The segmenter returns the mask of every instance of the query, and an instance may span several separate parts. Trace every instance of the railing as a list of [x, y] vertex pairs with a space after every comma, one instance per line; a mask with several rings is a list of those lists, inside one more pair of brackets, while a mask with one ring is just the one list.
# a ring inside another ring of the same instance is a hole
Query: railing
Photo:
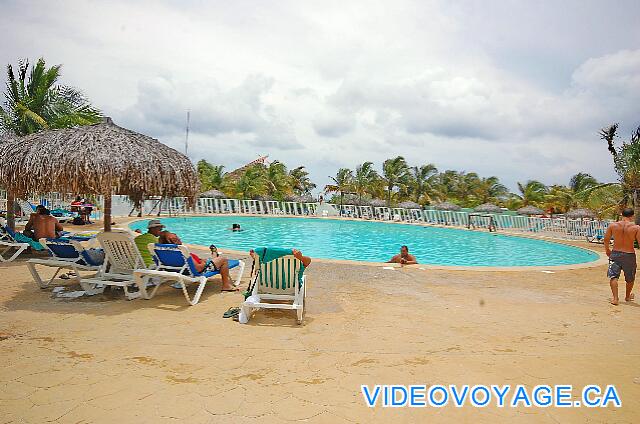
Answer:
[[[466, 228], [471, 227], [477, 229], [488, 229], [492, 222], [499, 231], [536, 235], [559, 239], [582, 240], [586, 238], [602, 238], [609, 222], [603, 221], [557, 218], [542, 218], [503, 214], [486, 214], [475, 216], [471, 223], [469, 212], [395, 208], [330, 204], [339, 212], [342, 217], [417, 223]], [[174, 214], [183, 214], [192, 213], [201, 214], [234, 213], [266, 215], [313, 216], [318, 203], [306, 203], [250, 200], [199, 198], [193, 211], [186, 210], [184, 201], [176, 201], [172, 209]]]

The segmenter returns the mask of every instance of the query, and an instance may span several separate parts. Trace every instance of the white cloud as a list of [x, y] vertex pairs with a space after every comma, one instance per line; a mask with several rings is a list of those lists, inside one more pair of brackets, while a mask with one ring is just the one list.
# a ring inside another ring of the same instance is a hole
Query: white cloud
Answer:
[[50, 64], [63, 63], [63, 82], [79, 87], [116, 122], [148, 134], [177, 148], [183, 147], [186, 109], [192, 110], [190, 152], [195, 160], [202, 158], [234, 168], [265, 153], [292, 166], [306, 165], [320, 186], [341, 166], [352, 167], [368, 159], [380, 164], [387, 157], [404, 154], [412, 165], [433, 161], [439, 168], [477, 171], [485, 175], [497, 175], [513, 188], [516, 182], [536, 177], [548, 183], [566, 182], [572, 173], [585, 170], [604, 180], [614, 178], [607, 153], [597, 136], [597, 129], [613, 121], [623, 121], [623, 132], [640, 123], [636, 114], [640, 90], [640, 31], [634, 20], [640, 11], [640, 3], [620, 0], [614, 9], [606, 2], [471, 2], [454, 4], [443, 1], [264, 2], [247, 0], [236, 2], [31, 2], [4, 1], [0, 18], [4, 36], [0, 58], [15, 63], [18, 58], [44, 56]]

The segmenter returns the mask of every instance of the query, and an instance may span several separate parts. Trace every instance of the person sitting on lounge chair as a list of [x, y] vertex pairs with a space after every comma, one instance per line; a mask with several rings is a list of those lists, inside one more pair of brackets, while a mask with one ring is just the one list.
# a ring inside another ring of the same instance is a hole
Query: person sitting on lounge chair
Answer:
[[164, 226], [160, 221], [161, 220], [153, 219], [148, 222], [147, 229], [148, 227], [147, 233], [137, 236], [134, 240], [137, 247], [146, 266], [148, 267], [153, 264], [153, 259], [146, 246], [150, 243], [158, 243], [159, 241], [158, 237], [159, 237], [163, 230]]
[[403, 245], [400, 250], [400, 254], [394, 256], [386, 263], [398, 263], [403, 265], [416, 264], [418, 263], [416, 257], [410, 254], [407, 246]]
[[[215, 246], [211, 244], [212, 257], [206, 260], [191, 252], [191, 256], [194, 262], [194, 266], [197, 272], [202, 273], [209, 271], [218, 271], [222, 278], [222, 291], [239, 291], [232, 283], [229, 270], [229, 262], [227, 258], [219, 255]], [[165, 230], [160, 233], [159, 240], [159, 244], [173, 244], [180, 245], [183, 243], [176, 234]]]
[[39, 205], [36, 209], [36, 213], [32, 213], [24, 229], [23, 234], [35, 241], [37, 241], [41, 238], [58, 238], [63, 230], [63, 227], [55, 217], [51, 216], [50, 212], [46, 207]]

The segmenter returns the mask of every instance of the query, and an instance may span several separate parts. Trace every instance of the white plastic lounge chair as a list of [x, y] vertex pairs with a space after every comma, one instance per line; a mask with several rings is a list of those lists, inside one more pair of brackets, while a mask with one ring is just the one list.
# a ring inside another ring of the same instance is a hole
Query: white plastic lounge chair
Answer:
[[[156, 264], [156, 269], [150, 270], [138, 270], [134, 273], [136, 283], [143, 298], [150, 299], [155, 296], [158, 289], [163, 282], [175, 281], [180, 287], [188, 303], [192, 306], [198, 303], [208, 280], [220, 274], [217, 270], [199, 274], [195, 268], [194, 262], [186, 246], [171, 244], [159, 244], [149, 243], [148, 248]], [[240, 260], [229, 260], [229, 269], [237, 268], [235, 286], [239, 285], [245, 266], [245, 262]], [[186, 287], [190, 283], [199, 283], [194, 296], [190, 297]], [[147, 291], [147, 284], [151, 278], [155, 279], [156, 286], [151, 291]]]
[[140, 292], [129, 292], [128, 287], [134, 283], [134, 271], [147, 268], [133, 239], [135, 238], [128, 232], [124, 231], [110, 231], [112, 232], [101, 233], [97, 235], [97, 239], [104, 251], [105, 255], [104, 262], [94, 277], [81, 279], [80, 284], [85, 291], [91, 291], [104, 290], [105, 285], [115, 286], [123, 288], [126, 298], [130, 300], [140, 297]]
[[[28, 268], [35, 282], [42, 288], [48, 287], [58, 274], [61, 269], [72, 269], [75, 273], [75, 280], [81, 283], [79, 271], [90, 271], [97, 272], [103, 263], [104, 259], [104, 254], [101, 249], [86, 249], [77, 241], [65, 238], [49, 239], [41, 238], [40, 243], [49, 251], [50, 258], [38, 258], [30, 259], [27, 263]], [[36, 264], [56, 268], [54, 275], [47, 281], [43, 281], [36, 268]], [[93, 295], [101, 292], [103, 290], [92, 286], [88, 286], [84, 289], [88, 295]]]
[[[31, 245], [26, 242], [20, 242], [15, 239], [15, 233], [3, 224], [0, 224], [0, 262], [10, 262], [14, 260], [25, 250]], [[6, 256], [13, 248], [16, 251], [10, 256]]]
[[[271, 309], [295, 310], [297, 314], [297, 323], [302, 324], [304, 316], [304, 305], [306, 297], [306, 277], [303, 273], [304, 269], [303, 263], [291, 254], [291, 249], [259, 248], [252, 255], [255, 262], [254, 272], [251, 278], [253, 286], [249, 296], [241, 305], [239, 316], [239, 322], [244, 324], [248, 322], [253, 312], [262, 308]], [[268, 260], [270, 256], [277, 257], [276, 259]]]

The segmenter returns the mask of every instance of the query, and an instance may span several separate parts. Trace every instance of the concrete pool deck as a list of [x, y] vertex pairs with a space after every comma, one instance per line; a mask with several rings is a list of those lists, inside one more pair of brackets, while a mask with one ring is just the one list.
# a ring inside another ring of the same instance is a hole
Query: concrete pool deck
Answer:
[[[221, 293], [219, 280], [214, 280], [197, 306], [188, 307], [181, 293], [165, 286], [153, 300], [126, 301], [120, 291], [74, 300], [51, 298], [51, 290], [38, 290], [23, 261], [0, 265], [0, 385], [0, 422], [110, 423], [115, 422], [261, 423], [301, 421], [315, 423], [390, 422], [459, 422], [530, 423], [637, 422], [640, 405], [640, 304], [634, 302], [611, 306], [604, 265], [549, 273], [534, 271], [421, 270], [416, 266], [387, 270], [374, 265], [315, 262], [309, 267], [308, 310], [304, 325], [296, 326], [293, 314], [272, 311], [258, 312], [248, 326], [221, 317], [224, 311], [242, 301], [238, 293]], [[622, 408], [454, 408], [366, 408], [360, 390], [360, 384], [523, 384], [530, 388], [539, 384], [573, 384], [575, 394], [586, 384], [615, 385], [622, 400]], [[247, 271], [241, 287], [247, 287]], [[56, 285], [74, 286], [61, 280]]]

